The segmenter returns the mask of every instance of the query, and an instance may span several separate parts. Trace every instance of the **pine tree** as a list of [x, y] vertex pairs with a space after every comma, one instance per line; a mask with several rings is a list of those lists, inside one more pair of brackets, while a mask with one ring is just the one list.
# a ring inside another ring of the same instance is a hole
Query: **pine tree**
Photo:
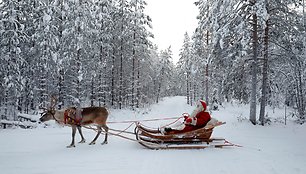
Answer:
[[172, 56], [171, 45], [168, 49], [161, 51], [159, 57], [159, 61], [157, 66], [158, 70], [156, 77], [157, 92], [156, 93], [156, 102], [157, 104], [160, 100], [160, 98], [164, 97], [169, 95], [169, 91], [166, 90], [169, 89], [168, 82], [171, 78], [172, 74], [173, 67], [174, 68], [172, 60]]
[[180, 51], [180, 58], [178, 63], [178, 67], [180, 70], [179, 75], [184, 77], [181, 77], [186, 84], [184, 85], [185, 87], [185, 93], [187, 97], [187, 104], [193, 105], [192, 104], [192, 88], [191, 90], [192, 84], [192, 78], [193, 80], [192, 73], [192, 68], [193, 64], [192, 55], [192, 50], [190, 38], [188, 35], [187, 31], [184, 35], [184, 40], [183, 45]]

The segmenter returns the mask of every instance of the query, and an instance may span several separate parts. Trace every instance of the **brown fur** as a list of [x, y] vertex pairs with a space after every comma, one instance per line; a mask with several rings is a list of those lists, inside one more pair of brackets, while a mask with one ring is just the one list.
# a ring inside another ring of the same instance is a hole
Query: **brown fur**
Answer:
[[[102, 127], [105, 131], [105, 138], [103, 143], [101, 144], [107, 144], [108, 128], [106, 124], [106, 121], [108, 116], [108, 112], [106, 108], [102, 107], [88, 107], [86, 108], [82, 108], [82, 119], [80, 123], [80, 125], [66, 123], [69, 124], [72, 128], [72, 140], [71, 144], [66, 147], [75, 147], [74, 139], [75, 137], [76, 129], [78, 129], [82, 139], [79, 143], [84, 143], [85, 141], [81, 130], [81, 126], [92, 124], [96, 125], [98, 130], [97, 134], [90, 144], [91, 145], [95, 144], [95, 142], [101, 133], [102, 131]], [[65, 110], [54, 110], [50, 109], [45, 112], [39, 120], [43, 122], [51, 120], [55, 120], [61, 124], [65, 124], [64, 116]], [[77, 109], [73, 107], [65, 109], [73, 110]]]

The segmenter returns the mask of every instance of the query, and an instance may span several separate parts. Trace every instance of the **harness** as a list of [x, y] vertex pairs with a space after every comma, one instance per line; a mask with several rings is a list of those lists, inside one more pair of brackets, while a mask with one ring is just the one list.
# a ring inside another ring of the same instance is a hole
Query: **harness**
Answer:
[[64, 124], [79, 125], [81, 125], [82, 117], [77, 118], [76, 113], [75, 115], [74, 113], [72, 118], [69, 113], [71, 112], [71, 109], [66, 109], [64, 113]]

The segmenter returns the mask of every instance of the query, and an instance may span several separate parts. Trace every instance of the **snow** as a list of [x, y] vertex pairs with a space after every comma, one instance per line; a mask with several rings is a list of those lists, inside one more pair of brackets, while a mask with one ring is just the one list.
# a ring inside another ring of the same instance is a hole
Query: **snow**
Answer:
[[51, 16], [47, 14], [44, 14], [43, 19], [44, 22], [46, 23], [50, 22], [51, 18]]
[[[98, 140], [96, 145], [87, 145], [96, 134], [91, 130], [83, 130], [87, 142], [83, 144], [76, 144], [76, 148], [65, 148], [71, 142], [71, 128], [59, 126], [52, 122], [47, 123], [52, 125], [47, 128], [39, 127], [35, 129], [12, 129], [0, 130], [0, 165], [1, 173], [8, 174], [28, 173], [51, 174], [72, 173], [76, 174], [93, 173], [99, 173], [118, 174], [125, 173], [148, 174], [162, 173], [169, 174], [193, 173], [197, 174], [207, 172], [215, 174], [273, 174], [306, 174], [306, 168], [305, 162], [306, 156], [306, 140], [305, 135], [306, 125], [298, 125], [289, 120], [287, 125], [280, 123], [275, 123], [265, 126], [253, 126], [247, 121], [249, 110], [249, 105], [228, 104], [218, 111], [213, 111], [212, 116], [228, 123], [214, 130], [213, 137], [223, 137], [230, 141], [243, 147], [210, 148], [201, 150], [150, 150], [146, 149], [135, 142], [111, 136], [107, 145], [99, 145], [103, 140], [103, 134]], [[179, 116], [185, 112], [191, 113], [194, 107], [186, 105], [184, 97], [173, 97], [165, 99], [158, 104], [152, 106], [148, 109], [143, 109], [136, 112], [128, 110], [111, 110], [109, 121], [138, 120], [156, 118], [162, 118]], [[273, 114], [272, 109], [267, 108], [270, 117], [283, 117], [283, 109], [277, 109]], [[144, 122], [144, 124], [154, 127], [171, 122], [171, 120], [154, 122]], [[120, 129], [126, 128], [130, 124], [120, 124], [109, 124], [109, 128]], [[78, 133], [75, 140], [80, 140]]]

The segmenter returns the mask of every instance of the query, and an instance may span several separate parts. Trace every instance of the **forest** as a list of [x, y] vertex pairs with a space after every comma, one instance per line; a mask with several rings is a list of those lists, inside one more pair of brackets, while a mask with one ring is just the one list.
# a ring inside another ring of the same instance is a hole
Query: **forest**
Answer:
[[[199, 8], [198, 25], [191, 36], [185, 33], [179, 61], [174, 65], [171, 48], [161, 50], [153, 43], [152, 20], [144, 11], [147, 5], [146, 0], [0, 0], [0, 114], [10, 120], [16, 120], [17, 113], [29, 113], [49, 105], [50, 97], [56, 95], [58, 102], [58, 110], [70, 106], [104, 106], [116, 109], [128, 108], [133, 110], [146, 107], [159, 101], [165, 96], [186, 96], [186, 102], [192, 106], [197, 99], [203, 99], [210, 105], [221, 105], [225, 102], [237, 102], [250, 105], [250, 121], [254, 124], [265, 124], [265, 109], [267, 105], [277, 108], [286, 106], [294, 109], [297, 122], [304, 123], [306, 114], [306, 23], [304, 0], [197, 0], [194, 4]], [[258, 105], [260, 112], [256, 113]]]

